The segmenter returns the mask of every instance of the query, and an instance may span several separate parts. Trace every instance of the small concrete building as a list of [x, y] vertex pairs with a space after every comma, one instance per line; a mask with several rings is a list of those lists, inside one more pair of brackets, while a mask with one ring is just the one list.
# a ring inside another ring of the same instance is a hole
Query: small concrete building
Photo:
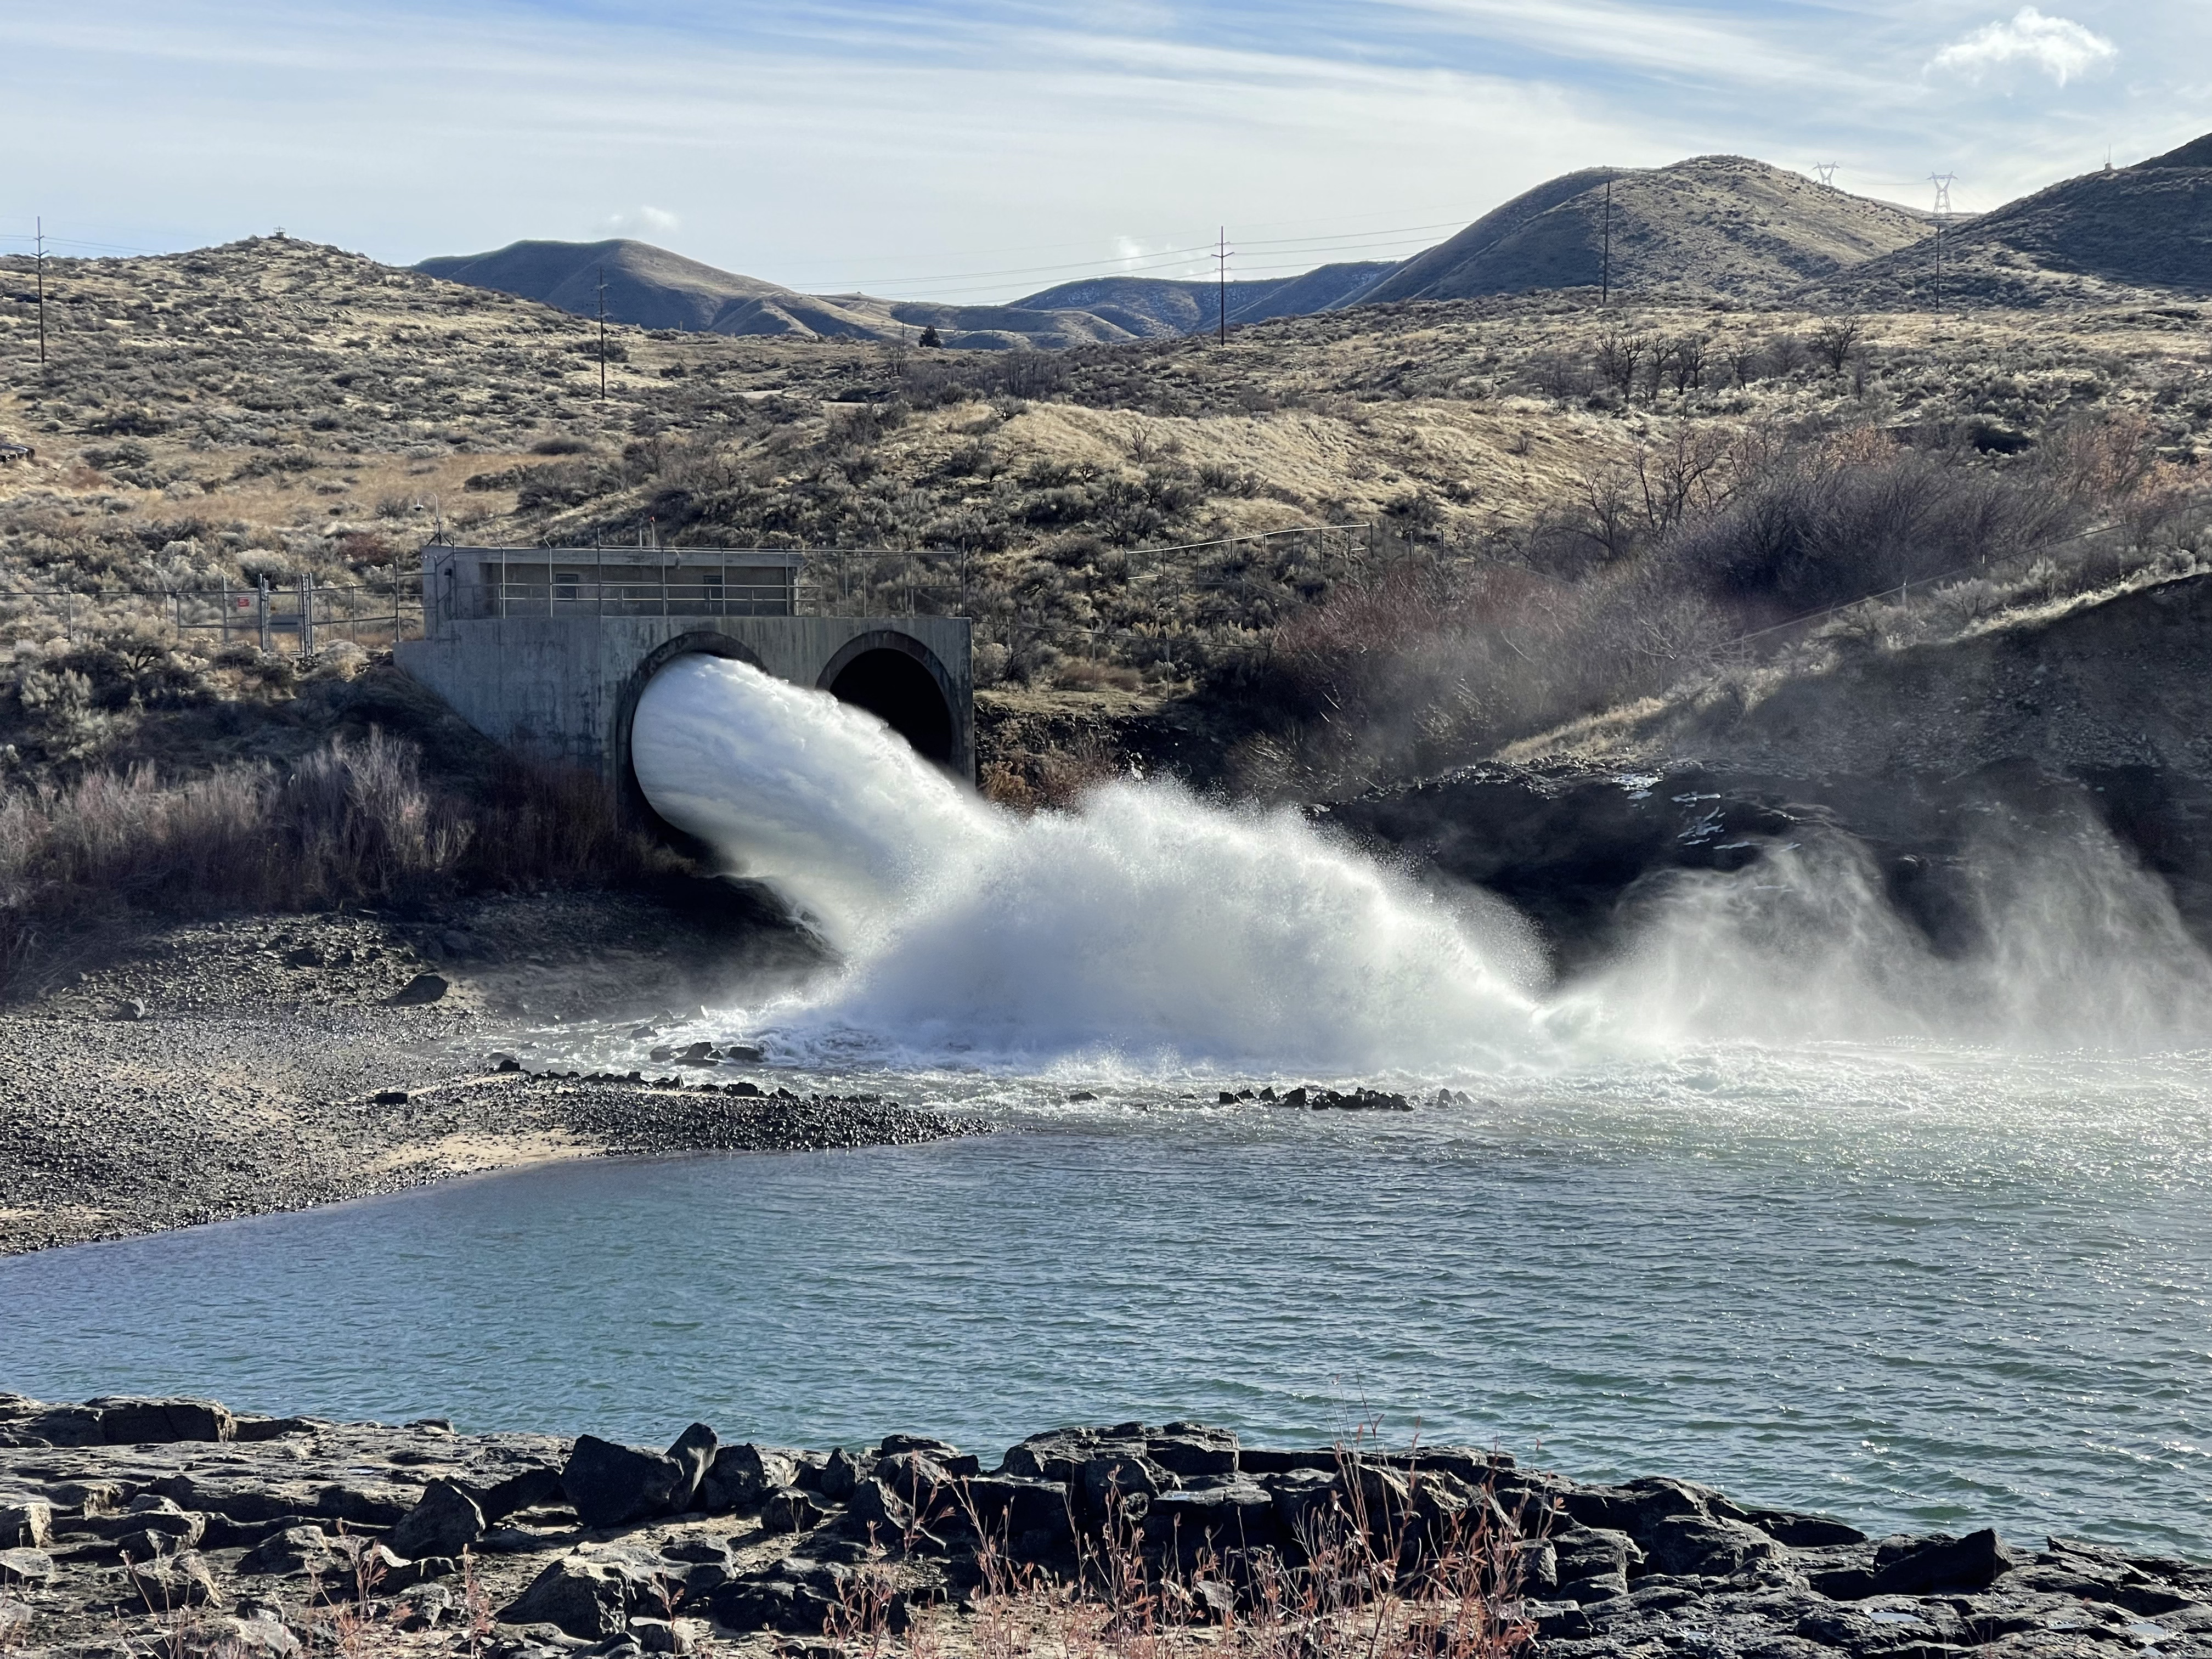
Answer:
[[640, 694], [655, 673], [680, 655], [703, 653], [744, 660], [783, 679], [822, 690], [880, 715], [923, 755], [972, 782], [975, 768], [969, 620], [960, 617], [862, 617], [802, 615], [805, 554], [757, 550], [501, 549], [431, 544], [422, 550], [424, 638], [396, 646], [398, 665], [486, 735], [527, 757], [602, 772], [634, 808], [643, 806], [629, 763], [629, 727]]

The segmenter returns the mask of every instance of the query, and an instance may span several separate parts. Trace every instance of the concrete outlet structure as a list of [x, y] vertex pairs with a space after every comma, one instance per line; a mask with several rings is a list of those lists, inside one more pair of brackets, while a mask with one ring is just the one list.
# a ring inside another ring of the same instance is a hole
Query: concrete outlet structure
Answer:
[[634, 808], [644, 806], [629, 761], [630, 724], [643, 686], [673, 659], [698, 653], [743, 660], [789, 682], [817, 688], [878, 714], [923, 755], [972, 782], [975, 768], [969, 620], [951, 617], [854, 617], [798, 615], [802, 555], [749, 550], [500, 549], [430, 545], [422, 550], [425, 637], [395, 647], [399, 667], [438, 695], [478, 731], [525, 756], [601, 771]]

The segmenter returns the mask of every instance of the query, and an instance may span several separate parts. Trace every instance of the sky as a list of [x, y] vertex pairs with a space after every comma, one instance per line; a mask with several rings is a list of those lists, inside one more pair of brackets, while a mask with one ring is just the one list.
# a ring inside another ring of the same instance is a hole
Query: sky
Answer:
[[173, 251], [282, 228], [398, 264], [522, 240], [638, 237], [720, 267], [809, 290], [983, 301], [1095, 274], [1211, 275], [1210, 250], [1225, 226], [1235, 276], [1278, 275], [1340, 258], [1403, 258], [1545, 178], [1582, 166], [1654, 167], [1694, 154], [1735, 152], [1807, 173], [1832, 163], [1838, 186], [1919, 207], [1933, 201], [1929, 173], [1952, 173], [1951, 205], [1977, 210], [2106, 162], [2124, 165], [2212, 130], [2212, 0], [847, 0], [708, 4], [706, 0], [0, 0], [0, 252], [27, 251], [35, 218], [62, 255]]

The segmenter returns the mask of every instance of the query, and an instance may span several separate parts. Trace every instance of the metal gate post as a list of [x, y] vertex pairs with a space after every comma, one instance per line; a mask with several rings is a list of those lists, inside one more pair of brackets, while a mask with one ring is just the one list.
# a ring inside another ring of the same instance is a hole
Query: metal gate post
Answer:
[[269, 653], [270, 647], [270, 586], [264, 574], [257, 579], [257, 597], [258, 617], [259, 648], [264, 655]]

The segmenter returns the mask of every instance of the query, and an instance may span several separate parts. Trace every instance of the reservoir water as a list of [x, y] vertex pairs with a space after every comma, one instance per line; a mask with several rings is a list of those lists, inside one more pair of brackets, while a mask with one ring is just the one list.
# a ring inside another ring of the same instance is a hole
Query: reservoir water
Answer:
[[[2091, 828], [1997, 846], [1977, 865], [1978, 948], [1941, 954], [1890, 911], [1864, 851], [1840, 841], [1774, 846], [1746, 870], [1676, 883], [1600, 972], [1557, 985], [1519, 919], [1482, 894], [1443, 889], [1335, 844], [1292, 814], [1221, 809], [1157, 784], [1117, 783], [1071, 812], [1015, 818], [956, 788], [871, 718], [732, 664], [684, 659], [647, 688], [633, 735], [639, 781], [662, 814], [782, 889], [844, 952], [839, 972], [639, 1034], [624, 1024], [526, 1033], [532, 1064], [625, 1071], [658, 1043], [741, 1036], [767, 1054], [739, 1073], [799, 1091], [872, 1091], [984, 1115], [1000, 1133], [914, 1149], [553, 1165], [368, 1203], [0, 1261], [0, 1385], [61, 1399], [125, 1389], [205, 1391], [246, 1408], [670, 1438], [696, 1417], [732, 1437], [826, 1447], [902, 1430], [941, 1435], [984, 1454], [1058, 1423], [1198, 1417], [1267, 1441], [1320, 1441], [1372, 1421], [1385, 1439], [1491, 1443], [1583, 1479], [1668, 1473], [1881, 1529], [1997, 1525], [2212, 1556], [2212, 975], [2161, 888]], [[1418, 1111], [1349, 1114], [1217, 1102], [1223, 1084], [1372, 1082], [1421, 1094]]]
[[1194, 1105], [1164, 1086], [1098, 1083], [1099, 1102], [1066, 1106], [1068, 1087], [916, 1075], [890, 1080], [907, 1099], [968, 1102], [1000, 1119], [1005, 1133], [915, 1149], [564, 1164], [326, 1210], [0, 1261], [7, 1385], [56, 1398], [136, 1389], [204, 1391], [247, 1408], [618, 1434], [661, 1443], [696, 1417], [730, 1435], [818, 1446], [921, 1431], [989, 1453], [1030, 1431], [1066, 1422], [1197, 1417], [1274, 1441], [1323, 1439], [1372, 1418], [1386, 1437], [1492, 1443], [1584, 1478], [1668, 1472], [1881, 1529], [1989, 1524], [2212, 1554], [2212, 1121], [2199, 1060], [2003, 1062], [1988, 1055], [1834, 1048], [1792, 1055], [1722, 1049], [1626, 1075], [1494, 1086], [1474, 1103], [1375, 1115]]

